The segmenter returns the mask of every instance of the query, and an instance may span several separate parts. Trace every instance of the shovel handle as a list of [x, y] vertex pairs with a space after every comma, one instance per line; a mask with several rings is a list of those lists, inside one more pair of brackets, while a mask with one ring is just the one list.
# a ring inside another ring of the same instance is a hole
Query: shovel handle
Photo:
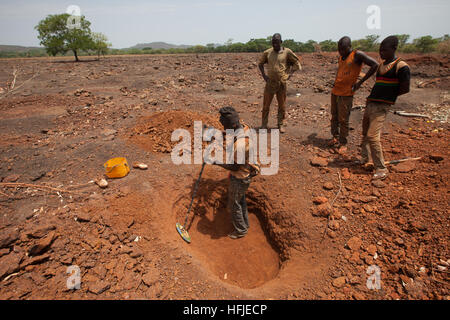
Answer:
[[195, 183], [193, 193], [190, 204], [188, 210], [183, 226], [183, 228], [185, 228], [188, 218], [190, 211], [192, 207], [193, 201], [197, 192], [198, 187], [201, 177], [203, 171], [206, 164], [205, 161], [202, 165], [202, 167], [198, 178]]

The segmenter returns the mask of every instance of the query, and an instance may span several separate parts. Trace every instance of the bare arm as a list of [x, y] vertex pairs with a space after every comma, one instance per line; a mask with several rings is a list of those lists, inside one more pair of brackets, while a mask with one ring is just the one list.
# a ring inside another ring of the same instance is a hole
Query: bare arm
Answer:
[[298, 69], [291, 68], [291, 69], [288, 76], [288, 81], [291, 77]]
[[302, 67], [301, 66], [299, 59], [295, 53], [291, 51], [289, 51], [288, 54], [288, 63], [293, 66], [289, 69], [291, 69], [289, 73], [288, 80], [291, 78], [292, 74], [298, 70], [301, 70]]
[[353, 85], [352, 90], [355, 91], [359, 89], [361, 85], [375, 73], [378, 68], [379, 64], [372, 58], [363, 52], [359, 51], [357, 51], [355, 55], [355, 58], [357, 62], [367, 64], [370, 68], [369, 70], [364, 77], [355, 84]]
[[268, 81], [268, 77], [265, 73], [264, 64], [261, 64], [261, 62], [258, 66], [260, 71], [263, 78], [266, 82]]
[[264, 66], [267, 62], [268, 64], [268, 52], [266, 51], [264, 51], [261, 56], [259, 60], [258, 66], [261, 74], [263, 78], [266, 82], [268, 81], [268, 77], [265, 72]]

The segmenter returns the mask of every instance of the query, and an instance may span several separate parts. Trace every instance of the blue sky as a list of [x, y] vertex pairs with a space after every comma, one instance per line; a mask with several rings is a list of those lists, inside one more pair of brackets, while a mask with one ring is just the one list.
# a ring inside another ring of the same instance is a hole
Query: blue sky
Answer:
[[[130, 47], [138, 43], [161, 41], [176, 44], [192, 44], [223, 43], [230, 39], [234, 42], [245, 42], [252, 38], [266, 37], [276, 32], [281, 33], [284, 39], [294, 39], [298, 41], [305, 41], [312, 39], [319, 41], [330, 39], [337, 40], [345, 34], [354, 39], [361, 38], [369, 34], [377, 34], [382, 37], [392, 34], [409, 33], [412, 38], [424, 35], [430, 35], [437, 37], [450, 33], [450, 0], [351, 0], [331, 1], [309, 0], [194, 0], [190, 1], [172, 0], [141, 0], [129, 1], [107, 0], [33, 1], [22, 0], [10, 1], [0, 0], [0, 44], [35, 46], [39, 44], [34, 26], [49, 14], [64, 13], [69, 5], [79, 5], [82, 14], [92, 23], [91, 30], [106, 34], [114, 48]], [[366, 22], [370, 15], [365, 11], [369, 5], [378, 5], [381, 10], [381, 30], [368, 30]]]

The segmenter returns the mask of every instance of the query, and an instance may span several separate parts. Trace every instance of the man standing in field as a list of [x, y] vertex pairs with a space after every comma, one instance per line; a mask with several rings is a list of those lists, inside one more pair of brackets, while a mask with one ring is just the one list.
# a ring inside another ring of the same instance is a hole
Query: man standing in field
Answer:
[[372, 179], [382, 179], [386, 178], [388, 171], [385, 164], [380, 139], [381, 129], [384, 123], [389, 108], [394, 105], [398, 96], [408, 93], [410, 89], [410, 68], [401, 58], [397, 58], [395, 53], [398, 46], [399, 39], [395, 36], [389, 36], [382, 41], [380, 46], [379, 53], [383, 63], [379, 65], [376, 76], [376, 82], [367, 100], [367, 104], [363, 118], [363, 127], [362, 156], [361, 163], [364, 164], [369, 161], [369, 155], [371, 155], [375, 169], [375, 173]]
[[[294, 72], [301, 69], [299, 59], [292, 50], [282, 47], [282, 42], [281, 35], [277, 33], [272, 36], [272, 47], [263, 53], [259, 62], [259, 68], [262, 76], [266, 83], [264, 93], [261, 129], [267, 129], [268, 123], [268, 118], [270, 110], [270, 106], [274, 96], [276, 94], [278, 105], [278, 127], [281, 133], [285, 133], [284, 123], [286, 104], [287, 91], [286, 84]], [[268, 75], [266, 75], [264, 68], [264, 64], [268, 64]]]
[[[333, 137], [329, 146], [337, 146], [339, 143], [339, 152], [345, 152], [346, 148], [349, 129], [349, 119], [353, 103], [353, 96], [356, 90], [358, 90], [362, 84], [376, 72], [378, 65], [376, 61], [362, 52], [357, 50], [352, 50], [351, 41], [349, 37], [345, 36], [340, 39], [338, 43], [339, 60], [338, 65], [338, 69], [331, 95], [331, 133]], [[370, 66], [370, 70], [366, 74], [359, 82], [357, 80], [364, 64]]]

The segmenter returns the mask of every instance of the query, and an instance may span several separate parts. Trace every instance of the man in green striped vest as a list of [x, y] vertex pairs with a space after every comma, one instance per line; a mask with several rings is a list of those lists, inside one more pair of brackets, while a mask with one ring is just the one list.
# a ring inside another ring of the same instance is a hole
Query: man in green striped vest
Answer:
[[390, 106], [394, 105], [398, 96], [408, 93], [410, 89], [410, 71], [409, 67], [401, 58], [397, 58], [395, 53], [399, 42], [397, 36], [389, 36], [382, 41], [380, 46], [379, 53], [383, 63], [379, 65], [376, 75], [376, 82], [367, 100], [367, 104], [363, 118], [362, 160], [361, 158], [362, 165], [368, 162], [371, 155], [374, 164], [375, 172], [373, 179], [382, 179], [386, 178], [388, 171], [385, 164], [380, 139], [381, 130]]

